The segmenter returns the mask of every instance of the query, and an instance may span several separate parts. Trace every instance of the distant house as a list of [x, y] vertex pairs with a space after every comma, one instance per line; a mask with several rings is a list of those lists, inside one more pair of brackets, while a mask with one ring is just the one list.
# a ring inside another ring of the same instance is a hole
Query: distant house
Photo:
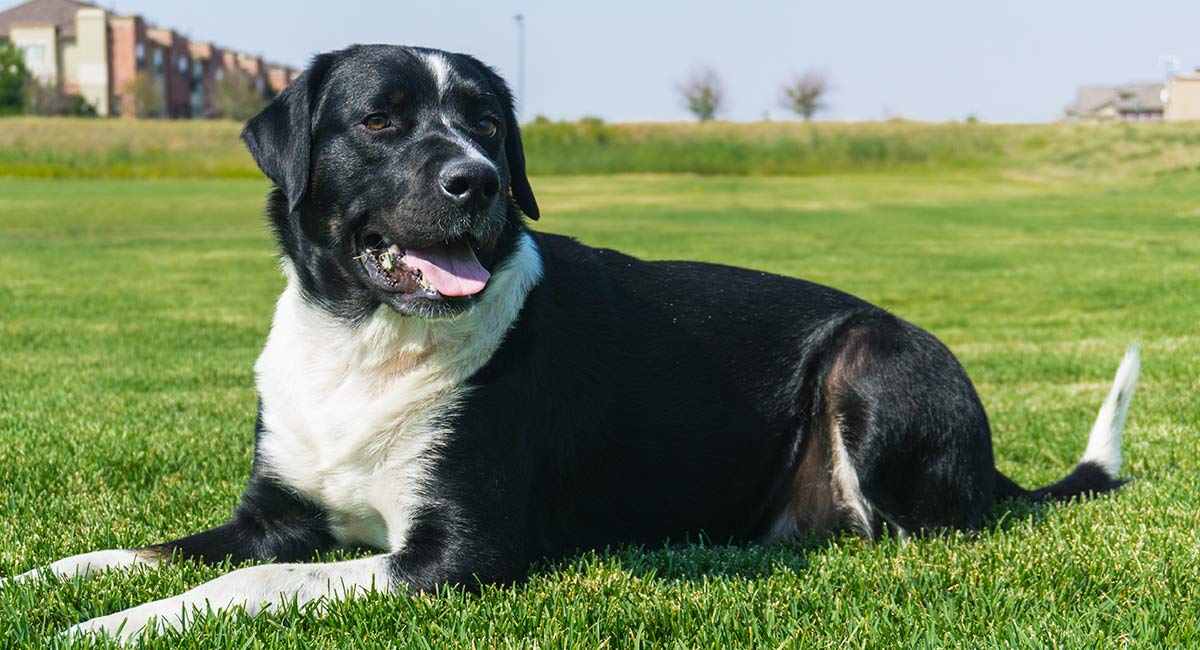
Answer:
[[1165, 119], [1172, 121], [1189, 121], [1200, 120], [1200, 69], [1197, 69], [1193, 75], [1176, 75], [1169, 80], [1166, 87], [1166, 96]]
[[1084, 86], [1079, 88], [1076, 103], [1067, 110], [1067, 116], [1072, 119], [1083, 122], [1151, 120], [1160, 120], [1164, 118], [1165, 105], [1163, 99], [1164, 83], [1132, 83], [1119, 86]]
[[159, 117], [180, 118], [210, 117], [218, 84], [225, 78], [246, 78], [266, 98], [278, 92], [299, 73], [293, 68], [263, 63], [260, 57], [226, 50], [205, 42], [193, 42], [174, 30], [154, 27], [137, 15], [121, 16], [100, 6], [77, 0], [30, 0], [0, 13], [0, 40], [7, 39], [23, 50], [27, 67], [42, 84], [54, 86], [65, 93], [81, 95], [101, 115], [132, 115], [137, 102], [130, 88], [139, 74], [149, 78], [162, 99]]

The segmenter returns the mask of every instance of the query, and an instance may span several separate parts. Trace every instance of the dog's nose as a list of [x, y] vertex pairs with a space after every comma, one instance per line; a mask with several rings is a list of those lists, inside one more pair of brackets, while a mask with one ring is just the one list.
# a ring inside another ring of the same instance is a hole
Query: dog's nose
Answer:
[[496, 169], [491, 165], [481, 161], [468, 160], [448, 163], [439, 173], [439, 183], [444, 194], [454, 203], [460, 207], [472, 210], [481, 210], [489, 208], [494, 204], [500, 190], [500, 180]]

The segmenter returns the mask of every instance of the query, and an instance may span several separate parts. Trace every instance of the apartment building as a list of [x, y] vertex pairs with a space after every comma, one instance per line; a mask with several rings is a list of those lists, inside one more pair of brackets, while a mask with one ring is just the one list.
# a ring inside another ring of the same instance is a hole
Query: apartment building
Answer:
[[1165, 91], [1166, 104], [1165, 111], [1165, 119], [1172, 121], [1195, 121], [1200, 120], [1200, 68], [1197, 68], [1192, 75], [1181, 74], [1173, 76], [1168, 82]]
[[267, 63], [259, 56], [228, 50], [207, 42], [192, 41], [176, 30], [154, 26], [138, 15], [120, 15], [99, 6], [77, 0], [29, 0], [0, 13], [0, 36], [23, 49], [28, 70], [43, 84], [53, 85], [65, 93], [82, 95], [102, 116], [135, 115], [139, 97], [132, 91], [139, 74], [149, 79], [161, 107], [155, 116], [173, 118], [196, 118], [212, 116], [218, 86], [224, 79], [236, 77], [266, 98], [282, 90], [299, 73], [295, 68]]

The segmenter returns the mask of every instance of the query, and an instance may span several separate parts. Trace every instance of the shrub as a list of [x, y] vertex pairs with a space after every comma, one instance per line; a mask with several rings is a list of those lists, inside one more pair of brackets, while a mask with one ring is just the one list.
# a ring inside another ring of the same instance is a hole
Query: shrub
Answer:
[[257, 90], [252, 80], [248, 78], [230, 74], [216, 84], [213, 106], [214, 117], [230, 119], [237, 121], [246, 121], [258, 113], [266, 105], [266, 100]]
[[54, 85], [44, 84], [32, 78], [27, 80], [22, 90], [23, 109], [25, 113], [33, 115], [60, 116], [96, 116], [96, 109], [81, 95], [64, 93]]
[[569, 146], [574, 145], [602, 145], [612, 140], [614, 136], [612, 129], [599, 117], [585, 117], [575, 122], [554, 122], [543, 116], [539, 116], [523, 128], [522, 137], [526, 145], [535, 147], [545, 145]]
[[0, 39], [0, 115], [9, 115], [22, 113], [24, 107], [23, 94], [23, 89], [31, 77], [25, 65], [24, 58], [21, 50], [6, 40]]

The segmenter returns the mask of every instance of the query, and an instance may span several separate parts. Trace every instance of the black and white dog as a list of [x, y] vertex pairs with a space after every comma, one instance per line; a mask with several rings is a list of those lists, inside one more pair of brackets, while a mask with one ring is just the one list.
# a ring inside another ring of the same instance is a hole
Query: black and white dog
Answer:
[[[998, 498], [1057, 500], [1117, 487], [1122, 427], [1139, 366], [1134, 350], [1123, 361], [1078, 467], [1057, 484], [1028, 492], [995, 470], [987, 416], [962, 366], [934, 336], [866, 302], [827, 287], [756, 271], [690, 262], [649, 262], [528, 229], [523, 218], [538, 218], [508, 86], [491, 69], [467, 55], [376, 44], [323, 54], [244, 129], [242, 137], [275, 188], [267, 205], [287, 281], [255, 373], [260, 397], [254, 462], [245, 494], [230, 520], [208, 531], [142, 549], [101, 551], [68, 558], [17, 578], [49, 573], [70, 576], [182, 559], [209, 562], [277, 561], [239, 569], [180, 595], [88, 621], [72, 629], [135, 636], [151, 624], [179, 627], [193, 607], [258, 611], [289, 601], [347, 598], [372, 589], [423, 592], [445, 585], [505, 584], [520, 580], [536, 561], [624, 543], [656, 545], [702, 535], [716, 542], [769, 543], [807, 532], [848, 531], [865, 536], [980, 529]], [[338, 563], [300, 564], [319, 552], [348, 547], [374, 547], [382, 554]]]

